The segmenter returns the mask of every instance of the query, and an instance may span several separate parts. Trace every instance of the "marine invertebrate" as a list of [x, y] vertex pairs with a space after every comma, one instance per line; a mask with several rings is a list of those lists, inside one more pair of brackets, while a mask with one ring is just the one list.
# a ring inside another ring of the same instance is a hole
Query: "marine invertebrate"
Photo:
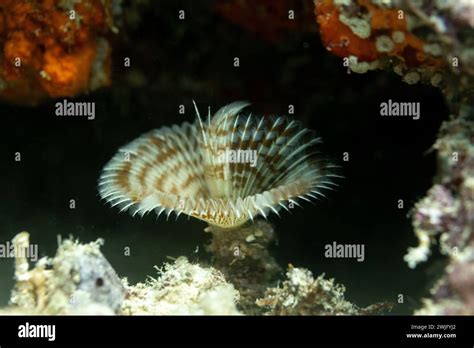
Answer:
[[107, 39], [108, 33], [118, 31], [113, 22], [114, 12], [117, 8], [114, 0], [99, 1], [95, 0], [62, 1], [0, 0], [0, 36], [2, 61], [0, 65], [0, 98], [11, 102], [35, 104], [49, 97], [69, 97], [105, 86], [110, 83], [110, 62], [111, 48]]
[[207, 120], [202, 120], [196, 106], [197, 120], [194, 124], [185, 123], [180, 126], [166, 127], [147, 133], [121, 148], [105, 167], [99, 181], [100, 196], [113, 206], [117, 206], [123, 211], [128, 210], [133, 215], [142, 215], [154, 211], [159, 215], [164, 213], [169, 217], [174, 211], [178, 217], [181, 213], [209, 222], [208, 230], [214, 237], [208, 248], [214, 255], [214, 264], [242, 293], [241, 305], [248, 308], [264, 290], [265, 286], [280, 269], [266, 249], [274, 235], [272, 227], [261, 223], [245, 224], [260, 215], [266, 218], [270, 212], [278, 214], [281, 208], [288, 210], [300, 199], [310, 201], [324, 195], [320, 190], [329, 189], [334, 185], [331, 179], [338, 176], [332, 172], [333, 166], [313, 149], [321, 140], [296, 121], [283, 117], [259, 117], [239, 114], [248, 103], [236, 102], [221, 108], [212, 118], [209, 111]]
[[220, 229], [235, 228], [260, 215], [266, 218], [270, 212], [278, 213], [279, 208], [289, 209], [290, 204], [298, 205], [297, 199], [309, 200], [324, 196], [321, 189], [330, 189], [333, 184], [331, 178], [338, 176], [331, 172], [332, 165], [314, 151], [314, 146], [321, 141], [296, 121], [283, 117], [260, 117], [240, 115], [241, 110], [249, 104], [236, 102], [222, 108], [211, 118], [210, 111], [206, 122], [201, 121], [197, 107], [198, 121], [193, 124], [185, 123], [180, 126], [165, 127], [145, 134], [120, 149], [104, 168], [99, 183], [100, 196], [113, 206], [117, 206], [123, 211], [128, 210], [133, 215], [142, 215], [154, 211], [159, 215], [164, 213], [168, 216], [174, 211], [178, 216], [183, 213], [205, 221]]

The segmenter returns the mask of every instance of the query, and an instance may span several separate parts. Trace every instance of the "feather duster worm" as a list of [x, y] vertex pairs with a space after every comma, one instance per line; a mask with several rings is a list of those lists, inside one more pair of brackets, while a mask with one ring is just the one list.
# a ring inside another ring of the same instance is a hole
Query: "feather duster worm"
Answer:
[[209, 111], [207, 119], [202, 121], [196, 106], [197, 120], [192, 124], [186, 122], [179, 126], [165, 127], [147, 133], [121, 148], [104, 168], [99, 181], [100, 196], [112, 205], [136, 215], [144, 215], [152, 211], [169, 216], [174, 211], [178, 216], [183, 213], [208, 222], [212, 226], [225, 229], [239, 226], [259, 215], [265, 217], [272, 212], [278, 214], [280, 208], [287, 209], [290, 204], [298, 205], [297, 199], [310, 201], [324, 195], [321, 191], [332, 187], [331, 178], [338, 176], [330, 172], [332, 167], [314, 148], [321, 140], [298, 122], [285, 117], [258, 117], [239, 113], [249, 104], [242, 102], [235, 102], [222, 108], [212, 118]]

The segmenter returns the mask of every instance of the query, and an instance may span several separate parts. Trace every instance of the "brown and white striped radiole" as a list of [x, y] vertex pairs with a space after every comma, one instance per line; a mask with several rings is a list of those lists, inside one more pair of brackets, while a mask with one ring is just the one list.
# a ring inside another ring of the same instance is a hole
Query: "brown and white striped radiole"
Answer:
[[[148, 132], [121, 148], [104, 168], [99, 181], [100, 196], [112, 205], [141, 216], [154, 210], [159, 217], [163, 212], [169, 217], [173, 211], [178, 216], [183, 213], [205, 221], [221, 228], [237, 227], [259, 215], [265, 217], [272, 212], [277, 214], [281, 207], [288, 210], [288, 205], [298, 205], [298, 198], [309, 201], [325, 195], [320, 190], [331, 189], [334, 166], [327, 162], [313, 147], [321, 141], [310, 130], [303, 128], [299, 122], [285, 117], [259, 117], [241, 114], [242, 109], [249, 104], [244, 102], [234, 102], [222, 108], [211, 118], [210, 111], [206, 120], [202, 120], [196, 106], [197, 120], [192, 124], [186, 122], [179, 126], [165, 127]], [[231, 150], [256, 151], [257, 156], [256, 165], [234, 161], [222, 161], [222, 154]]]

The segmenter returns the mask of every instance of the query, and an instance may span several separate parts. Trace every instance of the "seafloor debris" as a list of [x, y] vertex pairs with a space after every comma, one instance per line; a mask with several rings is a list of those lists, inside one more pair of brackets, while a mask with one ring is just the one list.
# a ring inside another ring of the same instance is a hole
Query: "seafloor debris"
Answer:
[[263, 298], [257, 300], [257, 305], [266, 309], [265, 314], [270, 315], [367, 315], [380, 313], [390, 309], [392, 305], [385, 303], [381, 303], [372, 305], [366, 308], [360, 308], [344, 299], [345, 287], [339, 284], [335, 284], [333, 279], [328, 280], [324, 278], [324, 273], [315, 279], [309, 270], [302, 268], [295, 268], [290, 265], [286, 274], [287, 278], [280, 286], [267, 289]]
[[[112, 267], [99, 250], [102, 241], [86, 244], [80, 244], [76, 241], [68, 239], [61, 243], [54, 258], [43, 258], [39, 260], [34, 268], [30, 270], [28, 262], [23, 253], [19, 252], [16, 256], [15, 278], [16, 283], [11, 296], [9, 312], [41, 314], [114, 314], [120, 311], [125, 295], [125, 288]], [[23, 231], [13, 239], [15, 250], [27, 249], [29, 245], [29, 234]]]
[[110, 58], [111, 50], [107, 38], [108, 33], [117, 31], [112, 19], [120, 9], [118, 0], [87, 0], [67, 1], [63, 0], [43, 1], [19, 0], [0, 0], [0, 40], [1, 44], [0, 85], [0, 99], [23, 104], [35, 104], [48, 97], [69, 97], [105, 86], [110, 83]]

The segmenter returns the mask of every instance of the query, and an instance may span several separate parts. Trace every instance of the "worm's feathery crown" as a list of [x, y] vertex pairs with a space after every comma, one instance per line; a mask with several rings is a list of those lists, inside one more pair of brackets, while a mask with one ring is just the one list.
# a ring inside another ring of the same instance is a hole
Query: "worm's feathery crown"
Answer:
[[[159, 215], [165, 213], [168, 217], [174, 211], [178, 216], [182, 213], [195, 217], [222, 228], [236, 227], [260, 214], [266, 218], [271, 211], [277, 214], [281, 207], [287, 210], [289, 204], [298, 205], [297, 199], [309, 200], [324, 196], [321, 189], [331, 189], [331, 177], [338, 177], [330, 171], [334, 166], [325, 161], [313, 147], [321, 141], [310, 131], [302, 127], [299, 122], [283, 117], [258, 117], [250, 115], [244, 116], [239, 113], [249, 104], [242, 102], [234, 102], [220, 109], [212, 118], [209, 114], [204, 121], [197, 110], [198, 117], [194, 125], [186, 122], [179, 126], [165, 127], [146, 133], [120, 149], [104, 168], [99, 181], [100, 196], [112, 205], [142, 216], [154, 210]], [[246, 159], [252, 158], [252, 153], [255, 160], [247, 163]]]

